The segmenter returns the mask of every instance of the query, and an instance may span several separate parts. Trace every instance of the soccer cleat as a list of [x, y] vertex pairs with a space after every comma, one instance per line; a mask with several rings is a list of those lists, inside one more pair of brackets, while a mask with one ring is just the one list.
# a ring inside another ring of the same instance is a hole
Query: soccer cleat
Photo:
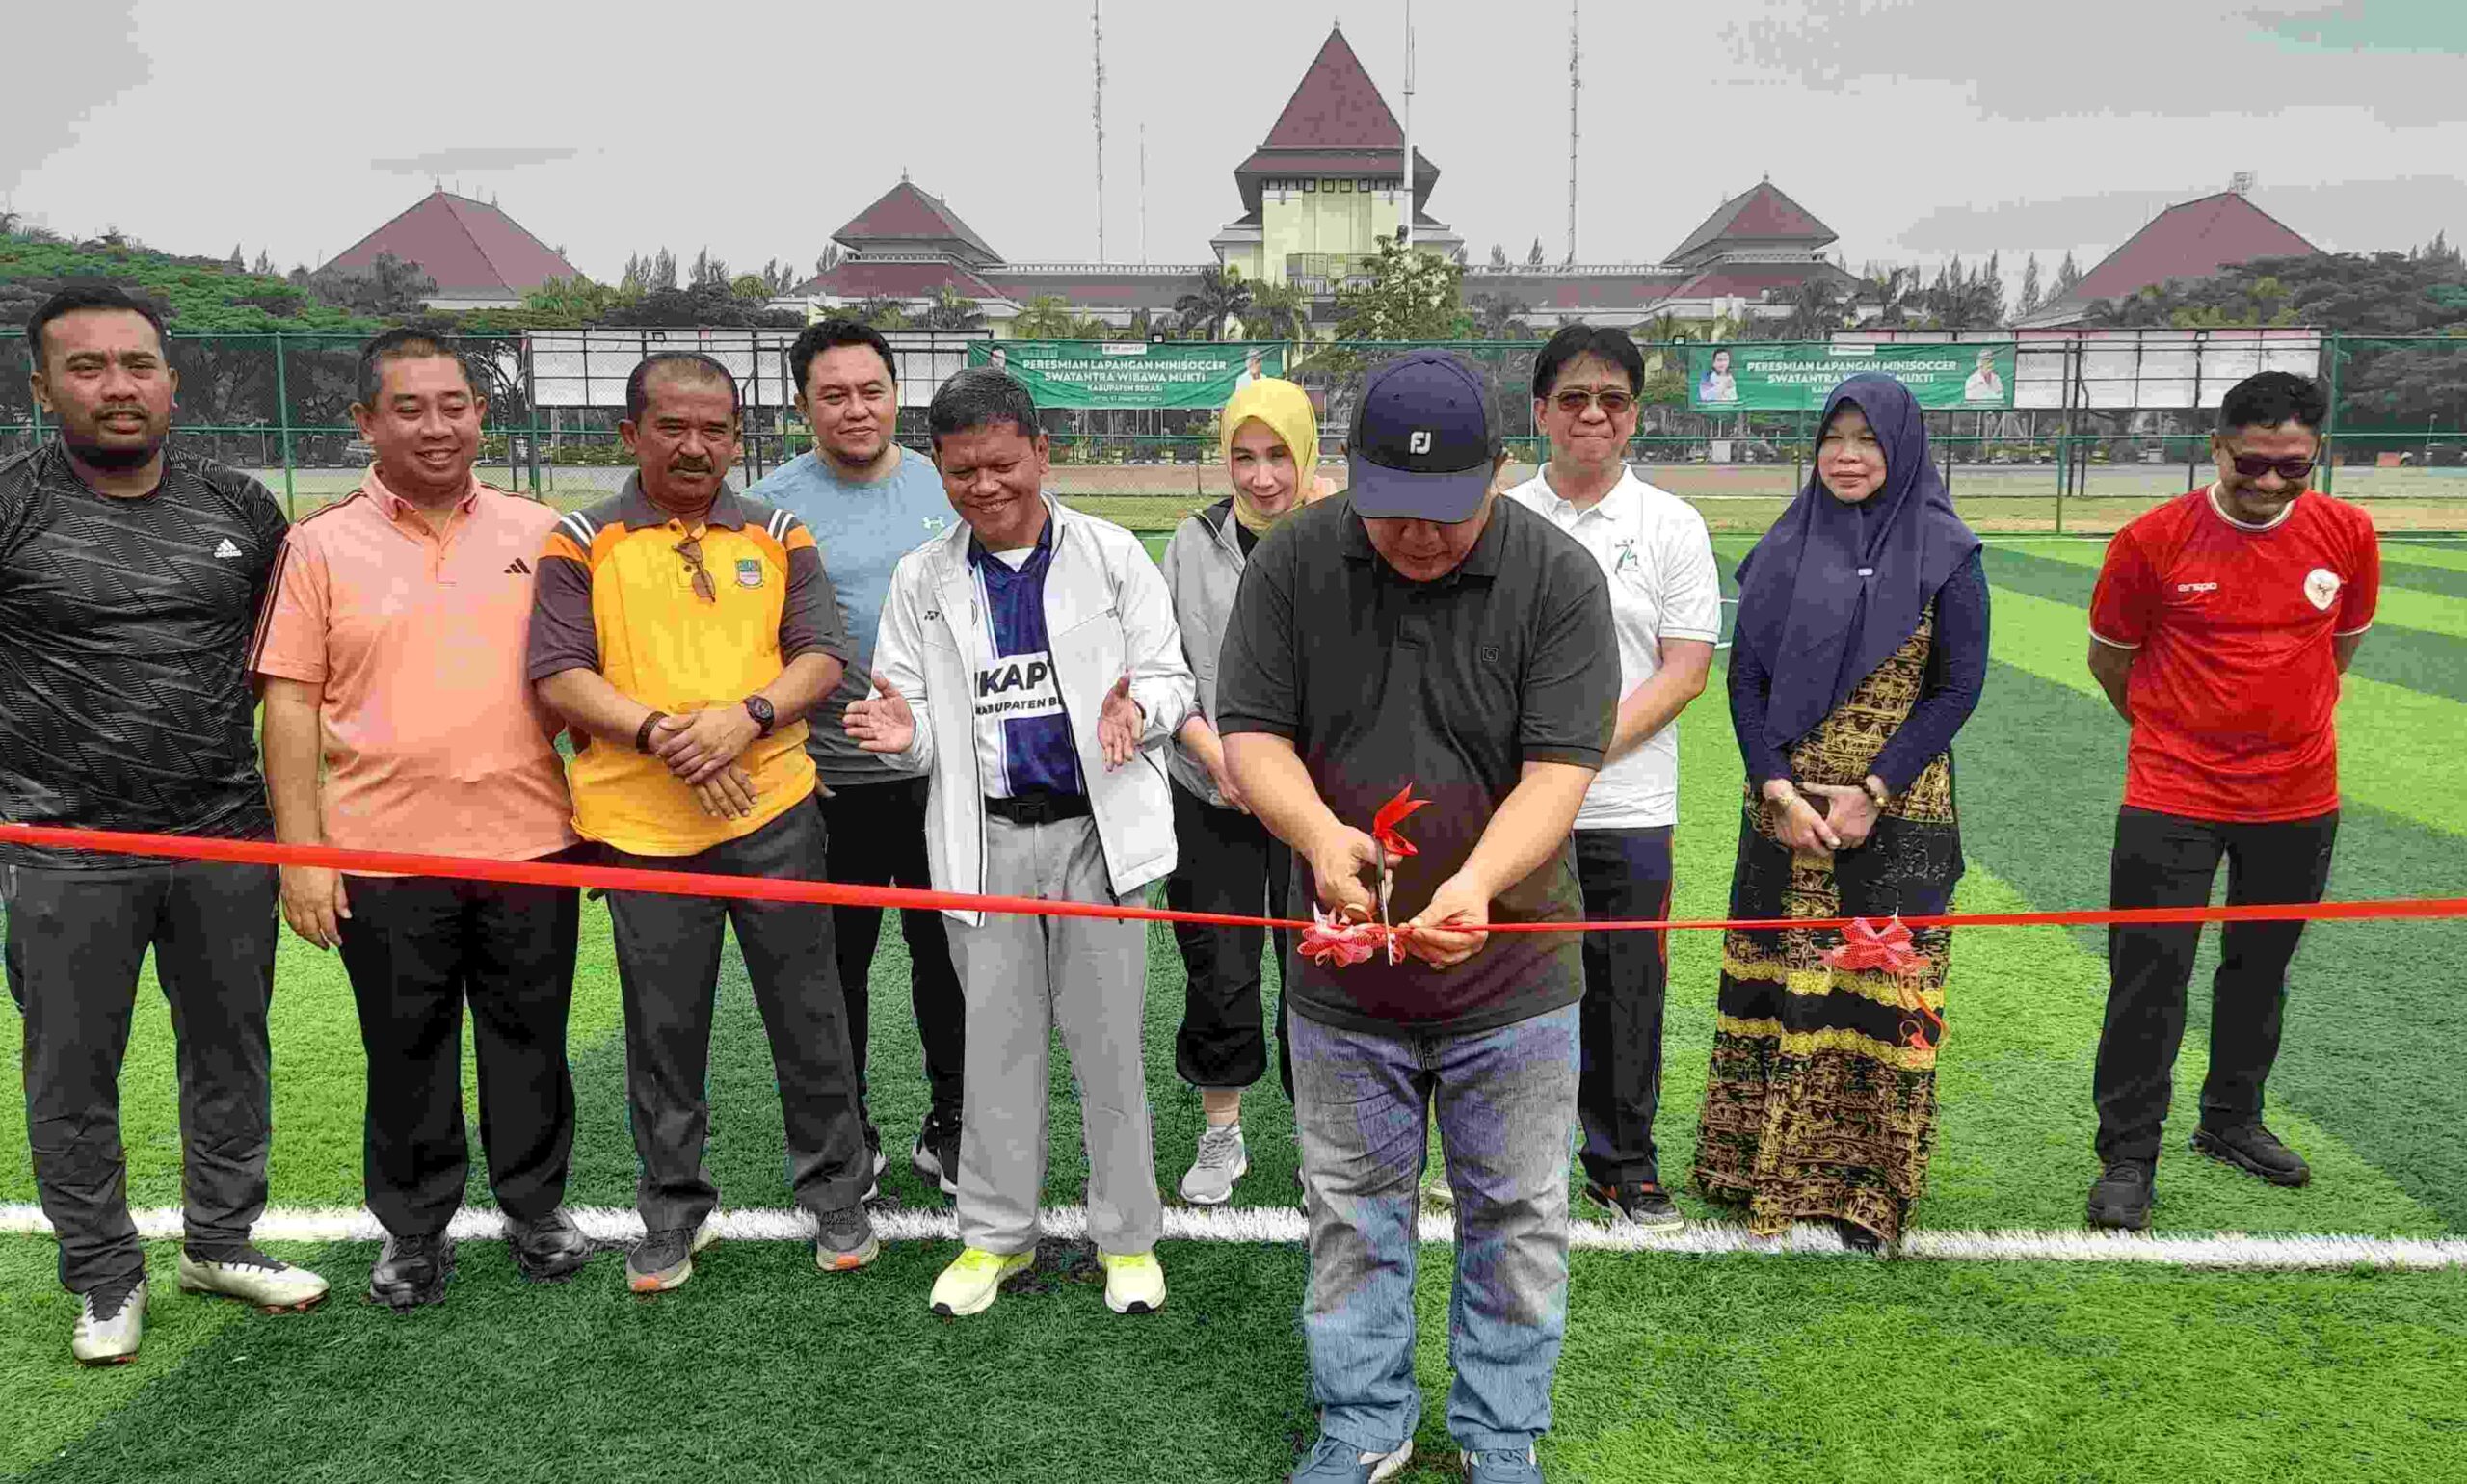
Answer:
[[1544, 1477], [1534, 1448], [1530, 1444], [1525, 1449], [1467, 1451], [1463, 1456], [1464, 1477], [1472, 1484], [1540, 1484]]
[[929, 1302], [934, 1312], [946, 1318], [979, 1313], [995, 1302], [1001, 1283], [1031, 1266], [1033, 1250], [1005, 1255], [968, 1247], [935, 1281]]
[[1614, 1224], [1628, 1223], [1649, 1232], [1677, 1232], [1686, 1227], [1685, 1219], [1659, 1185], [1649, 1182], [1611, 1184], [1589, 1182], [1585, 1188], [1588, 1198], [1610, 1210]]
[[928, 1114], [912, 1148], [910, 1164], [916, 1175], [947, 1197], [956, 1199], [961, 1131], [959, 1113], [937, 1110]]
[[522, 1277], [533, 1282], [555, 1282], [571, 1277], [591, 1260], [593, 1246], [561, 1207], [532, 1222], [508, 1219], [505, 1236]]
[[812, 1247], [817, 1267], [824, 1271], [852, 1271], [872, 1262], [879, 1255], [880, 1245], [865, 1208], [861, 1205], [839, 1210], [817, 1213], [817, 1236]]
[[455, 1262], [454, 1244], [440, 1233], [399, 1236], [389, 1232], [370, 1275], [368, 1297], [374, 1302], [401, 1311], [440, 1302]]
[[107, 1283], [79, 1295], [79, 1313], [72, 1330], [71, 1348], [72, 1358], [84, 1365], [122, 1365], [135, 1360], [143, 1338], [145, 1310], [147, 1298], [147, 1283], [142, 1275], [134, 1280]]
[[2137, 1232], [2147, 1230], [2154, 1197], [2154, 1167], [2149, 1161], [2118, 1160], [2108, 1163], [2101, 1178], [2091, 1186], [2087, 1206], [2087, 1223], [2094, 1228]]
[[1099, 1252], [1096, 1259], [1106, 1273], [1105, 1297], [1109, 1308], [1116, 1313], [1140, 1314], [1154, 1312], [1163, 1307], [1167, 1291], [1162, 1268], [1153, 1253], [1116, 1255]]
[[1218, 1206], [1229, 1201], [1234, 1182], [1248, 1171], [1247, 1148], [1239, 1122], [1226, 1125], [1207, 1124], [1198, 1139], [1194, 1163], [1179, 1183], [1181, 1199], [1194, 1206]]
[[1388, 1453], [1364, 1452], [1352, 1444], [1322, 1435], [1309, 1455], [1304, 1457], [1289, 1474], [1288, 1484], [1377, 1484], [1399, 1473], [1412, 1457], [1413, 1444], [1409, 1438], [1397, 1450]]
[[2307, 1162], [2257, 1121], [2226, 1128], [2200, 1127], [2190, 1138], [2191, 1149], [2237, 1167], [2278, 1186], [2299, 1187], [2309, 1183], [2310, 1172]]
[[177, 1285], [183, 1292], [229, 1297], [249, 1303], [269, 1313], [299, 1312], [312, 1308], [328, 1296], [329, 1283], [317, 1274], [277, 1260], [251, 1246], [242, 1246], [225, 1259], [201, 1260], [192, 1258], [185, 1249], [180, 1253], [176, 1271]]
[[664, 1293], [681, 1286], [693, 1277], [695, 1256], [711, 1246], [719, 1237], [712, 1218], [707, 1217], [695, 1229], [670, 1229], [648, 1232], [627, 1257], [626, 1274], [629, 1290], [639, 1294]]

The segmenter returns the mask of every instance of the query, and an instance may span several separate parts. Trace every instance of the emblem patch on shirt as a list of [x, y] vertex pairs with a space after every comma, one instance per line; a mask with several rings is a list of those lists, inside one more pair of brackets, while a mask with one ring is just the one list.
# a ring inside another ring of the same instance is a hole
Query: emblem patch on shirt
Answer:
[[2339, 575], [2325, 569], [2317, 568], [2308, 572], [2303, 583], [2305, 596], [2317, 610], [2327, 612], [2336, 601], [2342, 586], [2342, 580]]
[[762, 564], [758, 558], [739, 558], [735, 566], [736, 579], [740, 587], [751, 589], [759, 588], [763, 582]]

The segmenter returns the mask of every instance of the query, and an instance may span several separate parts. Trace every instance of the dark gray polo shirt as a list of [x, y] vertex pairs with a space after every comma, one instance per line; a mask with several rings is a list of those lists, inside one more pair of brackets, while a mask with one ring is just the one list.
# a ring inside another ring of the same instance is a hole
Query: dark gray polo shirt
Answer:
[[[1430, 584], [1408, 581], [1380, 559], [1347, 499], [1328, 500], [1300, 510], [1259, 545], [1247, 566], [1222, 648], [1218, 727], [1223, 733], [1266, 732], [1291, 739], [1321, 797], [1344, 823], [1368, 832], [1378, 808], [1407, 783], [1430, 803], [1400, 828], [1419, 853], [1396, 863], [1393, 920], [1409, 920], [1463, 864], [1528, 761], [1600, 767], [1614, 727], [1621, 673], [1607, 590], [1598, 566], [1579, 544], [1532, 513], [1501, 497], [1483, 535], [1456, 570]], [[1571, 1004], [1581, 994], [1580, 934], [1494, 934], [1473, 959], [1443, 971], [1412, 959], [1330, 968], [1299, 961], [1288, 967], [1287, 992], [1295, 1011], [1342, 1029], [1469, 1032], [1495, 1028]], [[1582, 914], [1571, 846], [1492, 903], [1493, 922], [1578, 919]], [[1309, 863], [1297, 851], [1292, 870], [1300, 903], [1318, 899]]]

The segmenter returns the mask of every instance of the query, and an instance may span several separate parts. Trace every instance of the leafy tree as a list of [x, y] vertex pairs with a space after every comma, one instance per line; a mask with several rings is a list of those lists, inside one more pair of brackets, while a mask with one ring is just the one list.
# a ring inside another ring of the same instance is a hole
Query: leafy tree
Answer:
[[2077, 265], [2072, 252], [2068, 249], [2056, 272], [2054, 285], [2049, 297], [2050, 302], [2063, 299], [2072, 294], [2085, 275]]
[[1545, 252], [1541, 239], [1537, 235], [1532, 244], [1525, 260], [1525, 265], [1529, 267], [1540, 267], [1545, 265]]
[[1469, 338], [1474, 323], [1463, 301], [1464, 266], [1392, 242], [1381, 242], [1375, 256], [1358, 261], [1357, 272], [1366, 281], [1361, 286], [1340, 288], [1336, 297], [1339, 338], [1367, 340], [1434, 340]]
[[235, 273], [247, 271], [247, 264], [240, 245], [235, 242], [227, 258], [228, 267]]
[[263, 277], [279, 277], [279, 273], [270, 256], [270, 252], [261, 248], [252, 264], [250, 270], [252, 274]]
[[913, 328], [904, 304], [896, 299], [886, 296], [875, 296], [840, 311], [849, 317], [879, 330], [887, 331]]
[[1254, 303], [1254, 288], [1243, 280], [1238, 270], [1231, 266], [1210, 266], [1200, 271], [1198, 287], [1177, 299], [1175, 309], [1186, 325], [1207, 331], [1204, 339], [1222, 340], [1227, 320], [1244, 314]]
[[1262, 281], [1249, 286], [1253, 302], [1243, 317], [1246, 333], [1255, 338], [1303, 341], [1311, 337], [1310, 317], [1312, 301], [1305, 291], [1291, 284]]
[[584, 327], [596, 324], [621, 302], [639, 297], [640, 291], [603, 286], [579, 276], [570, 278], [551, 278], [525, 296], [523, 307], [539, 317], [544, 327]]
[[937, 289], [934, 302], [913, 321], [918, 330], [944, 331], [967, 331], [984, 330], [986, 321], [973, 301], [961, 295], [945, 283]]
[[750, 304], [765, 304], [771, 296], [770, 280], [761, 273], [738, 275], [727, 282], [732, 297]]
[[1491, 293], [1476, 295], [1470, 301], [1475, 336], [1482, 339], [1514, 341], [1540, 338], [1532, 325], [1523, 317], [1532, 312], [1532, 305], [1505, 294]]
[[1774, 338], [1788, 340], [1823, 340], [1847, 324], [1847, 300], [1830, 279], [1820, 275], [1807, 278], [1785, 293], [1781, 291], [1768, 292], [1767, 301], [1787, 304], [1791, 312], [1786, 319], [1762, 322], [1774, 328]]
[[1080, 324], [1078, 317], [1072, 312], [1067, 300], [1060, 295], [1045, 295], [1033, 298], [1012, 323], [1012, 335], [1018, 338], [1043, 340], [1074, 338]]
[[712, 256], [706, 246], [699, 252], [690, 269], [687, 283], [688, 288], [697, 289], [714, 285], [725, 288], [729, 285], [733, 277], [725, 261]]
[[380, 317], [414, 314], [424, 310], [428, 299], [437, 293], [437, 282], [415, 263], [404, 261], [391, 253], [381, 252], [366, 270], [325, 270], [313, 276], [309, 285], [321, 300], [358, 313]]
[[1860, 293], [1861, 300], [1875, 306], [1878, 311], [1876, 323], [1881, 328], [1899, 328], [1906, 322], [1914, 295], [1916, 270], [1905, 267], [1880, 267], [1870, 264], [1863, 278]]
[[1491, 249], [1489, 260], [1491, 266], [1495, 268], [1505, 268], [1511, 265], [1502, 245], [1495, 243]]

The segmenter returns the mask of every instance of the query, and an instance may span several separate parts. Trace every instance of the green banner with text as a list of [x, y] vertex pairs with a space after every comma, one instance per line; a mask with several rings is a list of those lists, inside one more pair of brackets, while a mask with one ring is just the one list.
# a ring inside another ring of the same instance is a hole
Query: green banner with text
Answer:
[[1864, 372], [1884, 373], [1903, 383], [1923, 408], [1933, 410], [1999, 410], [2012, 408], [2016, 347], [2011, 343], [1834, 344], [1778, 342], [1694, 346], [1688, 349], [1689, 407], [1701, 411], [1820, 411], [1832, 389], [1844, 378]]
[[971, 342], [967, 353], [969, 367], [996, 365], [1026, 384], [1040, 409], [1217, 409], [1255, 379], [1284, 375], [1287, 347], [1281, 343], [1038, 341]]

